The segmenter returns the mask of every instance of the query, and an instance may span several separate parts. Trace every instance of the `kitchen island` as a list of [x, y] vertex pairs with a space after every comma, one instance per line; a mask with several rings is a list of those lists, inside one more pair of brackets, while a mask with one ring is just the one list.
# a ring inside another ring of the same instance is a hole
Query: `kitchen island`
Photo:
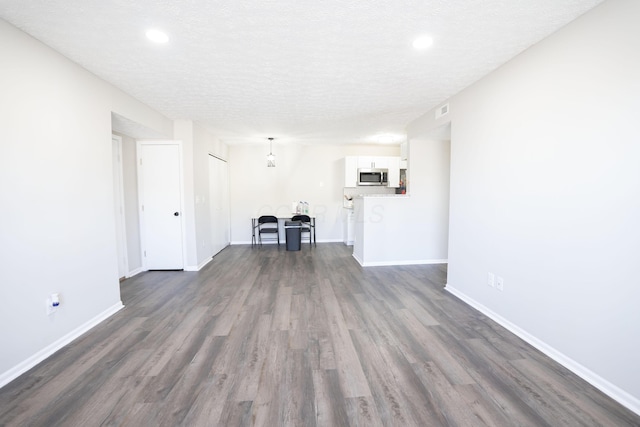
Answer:
[[446, 263], [448, 231], [442, 224], [441, 219], [430, 217], [430, 210], [417, 198], [407, 195], [383, 194], [385, 195], [363, 195], [354, 198], [355, 230], [353, 256], [362, 266], [371, 266]]

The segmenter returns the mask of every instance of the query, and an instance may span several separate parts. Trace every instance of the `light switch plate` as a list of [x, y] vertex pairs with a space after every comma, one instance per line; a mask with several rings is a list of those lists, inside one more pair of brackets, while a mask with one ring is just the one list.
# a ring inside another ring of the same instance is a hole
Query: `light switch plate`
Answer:
[[493, 273], [489, 272], [487, 276], [487, 284], [491, 287], [495, 287], [495, 276]]

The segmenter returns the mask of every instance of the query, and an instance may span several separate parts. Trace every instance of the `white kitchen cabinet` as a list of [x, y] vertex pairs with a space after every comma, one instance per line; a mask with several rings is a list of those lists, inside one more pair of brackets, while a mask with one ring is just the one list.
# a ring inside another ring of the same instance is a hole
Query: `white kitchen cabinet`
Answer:
[[408, 159], [408, 143], [406, 142], [404, 142], [400, 144], [400, 160], [403, 161], [407, 161]]
[[365, 168], [369, 169], [382, 168], [388, 168], [388, 157], [383, 157], [379, 156], [375, 157], [369, 156], [359, 156], [357, 164], [358, 168]]
[[400, 157], [388, 157], [387, 159], [388, 179], [388, 186], [391, 187], [396, 188], [400, 186], [399, 181], [400, 183]]
[[358, 169], [388, 169], [388, 177], [389, 187], [399, 188], [400, 170], [400, 157], [394, 156], [346, 156], [344, 159], [344, 173], [345, 171], [344, 187], [357, 187]]
[[345, 167], [345, 174], [344, 187], [356, 187], [357, 185], [358, 156], [347, 156], [344, 161]]
[[360, 156], [358, 157], [357, 158], [357, 167], [360, 168], [373, 168], [374, 160], [373, 162], [373, 157], [367, 156]]
[[343, 241], [345, 245], [350, 246], [354, 244], [355, 228], [355, 214], [354, 209], [344, 209], [345, 212], [343, 217], [344, 225]]

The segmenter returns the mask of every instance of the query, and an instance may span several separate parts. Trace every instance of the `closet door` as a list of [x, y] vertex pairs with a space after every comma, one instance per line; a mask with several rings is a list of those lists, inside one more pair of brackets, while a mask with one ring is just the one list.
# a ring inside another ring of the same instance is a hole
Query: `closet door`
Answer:
[[182, 149], [179, 141], [162, 141], [158, 142], [138, 141], [138, 178], [139, 188], [141, 233], [143, 265], [146, 270], [178, 270], [184, 268], [183, 241], [182, 176]]

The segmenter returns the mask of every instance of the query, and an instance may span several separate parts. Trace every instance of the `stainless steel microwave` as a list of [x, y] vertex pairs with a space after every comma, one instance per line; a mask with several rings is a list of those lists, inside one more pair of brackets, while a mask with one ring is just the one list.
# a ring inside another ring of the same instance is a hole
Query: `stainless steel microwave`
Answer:
[[358, 179], [357, 182], [358, 186], [388, 186], [388, 169], [368, 169], [360, 168], [357, 175]]

